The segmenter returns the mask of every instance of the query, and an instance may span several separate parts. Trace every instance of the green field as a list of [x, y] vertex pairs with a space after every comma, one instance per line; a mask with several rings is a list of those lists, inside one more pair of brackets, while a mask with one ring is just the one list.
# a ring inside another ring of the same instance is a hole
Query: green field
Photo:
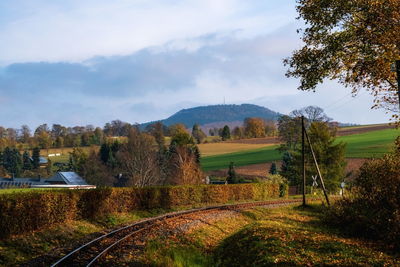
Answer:
[[[346, 157], [351, 158], [362, 158], [379, 157], [388, 152], [393, 144], [396, 137], [400, 135], [400, 130], [388, 129], [381, 130], [364, 133], [338, 137], [337, 142], [342, 141], [347, 143], [346, 152]], [[203, 157], [201, 160], [201, 164], [204, 171], [218, 170], [227, 168], [230, 162], [234, 162], [236, 166], [243, 166], [274, 161], [281, 159], [281, 154], [275, 149], [279, 146], [271, 146], [263, 148], [213, 156]]]
[[347, 143], [346, 152], [346, 157], [351, 158], [360, 158], [381, 157], [385, 153], [387, 153], [391, 148], [396, 137], [400, 135], [400, 130], [390, 129], [384, 129], [386, 130], [381, 130], [364, 133], [338, 137], [338, 141], [342, 141]]

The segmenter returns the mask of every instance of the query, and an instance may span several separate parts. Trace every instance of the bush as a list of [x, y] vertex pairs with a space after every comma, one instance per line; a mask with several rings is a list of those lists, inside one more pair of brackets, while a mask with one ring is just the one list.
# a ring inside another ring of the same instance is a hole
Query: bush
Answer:
[[337, 202], [329, 211], [325, 218], [327, 222], [345, 229], [352, 234], [369, 238], [385, 240], [388, 244], [392, 245], [396, 248], [400, 248], [399, 242], [400, 236], [400, 152], [387, 155], [380, 159], [374, 159], [367, 161], [361, 168], [353, 187], [353, 195]]
[[224, 203], [235, 201], [265, 200], [279, 196], [279, 183], [268, 182], [257, 184], [213, 185], [163, 186], [139, 188], [101, 188], [90, 190], [37, 190], [6, 192], [0, 194], [0, 237], [5, 238], [11, 235], [42, 229], [55, 224], [64, 223], [68, 220], [75, 220], [82, 219], [95, 220], [116, 212], [127, 212], [142, 209], [185, 207], [197, 205]]

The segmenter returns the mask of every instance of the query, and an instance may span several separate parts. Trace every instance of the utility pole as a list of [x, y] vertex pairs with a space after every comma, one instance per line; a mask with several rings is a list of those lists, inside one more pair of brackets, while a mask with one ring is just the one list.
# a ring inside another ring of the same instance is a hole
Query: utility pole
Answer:
[[303, 180], [302, 188], [303, 196], [303, 206], [306, 206], [306, 191], [305, 193], [306, 187], [306, 175], [305, 156], [305, 131], [304, 120], [304, 116], [301, 116], [302, 130], [302, 162]]
[[304, 132], [305, 134], [309, 145], [317, 171], [320, 178], [321, 185], [327, 202], [327, 205], [330, 206], [330, 202], [328, 196], [324, 183], [323, 178], [320, 171], [319, 167], [314, 151], [309, 137], [307, 132], [305, 130]]
[[400, 60], [396, 60], [396, 65], [395, 63], [396, 67], [397, 79], [398, 87], [399, 107], [399, 114], [400, 112]]

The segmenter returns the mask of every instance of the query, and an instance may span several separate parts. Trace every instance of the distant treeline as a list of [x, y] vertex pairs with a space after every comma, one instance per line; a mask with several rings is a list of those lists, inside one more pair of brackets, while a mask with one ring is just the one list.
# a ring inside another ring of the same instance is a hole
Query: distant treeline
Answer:
[[[0, 127], [0, 149], [2, 150], [6, 147], [13, 147], [22, 150], [30, 150], [36, 147], [41, 149], [71, 147], [78, 147], [96, 145], [100, 145], [104, 143], [111, 137], [127, 137], [131, 129], [138, 126], [118, 120], [115, 120], [105, 124], [103, 128], [90, 125], [82, 126], [67, 127], [59, 124], [54, 124], [50, 127], [48, 124], [43, 124], [32, 130], [26, 125], [22, 125], [20, 129]], [[249, 138], [276, 135], [276, 124], [272, 121], [265, 121], [260, 118], [247, 118], [244, 122], [244, 127], [237, 127], [232, 130], [227, 127], [210, 129], [208, 135], [213, 136], [219, 136], [224, 140], [232, 138]], [[192, 133], [194, 138], [201, 144], [207, 136], [207, 134], [202, 132], [199, 125], [194, 124]], [[170, 137], [177, 127], [182, 127], [182, 125], [176, 124], [168, 127], [161, 124], [163, 135]], [[160, 125], [160, 121], [146, 126], [143, 132], [151, 133], [156, 125]]]

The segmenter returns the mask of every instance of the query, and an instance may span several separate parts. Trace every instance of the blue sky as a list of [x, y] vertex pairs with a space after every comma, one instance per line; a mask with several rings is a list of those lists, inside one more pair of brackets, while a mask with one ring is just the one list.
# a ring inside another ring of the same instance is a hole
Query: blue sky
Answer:
[[199, 105], [222, 104], [224, 97], [227, 103], [252, 103], [262, 105], [282, 113], [309, 105], [318, 105], [325, 109], [328, 115], [338, 121], [364, 124], [388, 121], [390, 116], [383, 111], [370, 110], [372, 96], [363, 91], [353, 99], [348, 88], [344, 88], [335, 81], [329, 81], [318, 87], [317, 92], [301, 92], [296, 89], [298, 81], [286, 78], [282, 60], [302, 44], [295, 30], [301, 26], [301, 22], [297, 21], [294, 0], [270, 1], [208, 0], [190, 1], [164, 0], [160, 1], [130, 0], [69, 0], [15, 0], [0, 1], [0, 125], [7, 127], [18, 127], [24, 123], [34, 127], [42, 123], [61, 123], [69, 126], [92, 124], [100, 127], [110, 120], [119, 119], [132, 123], [138, 123], [165, 118], [181, 109]]

